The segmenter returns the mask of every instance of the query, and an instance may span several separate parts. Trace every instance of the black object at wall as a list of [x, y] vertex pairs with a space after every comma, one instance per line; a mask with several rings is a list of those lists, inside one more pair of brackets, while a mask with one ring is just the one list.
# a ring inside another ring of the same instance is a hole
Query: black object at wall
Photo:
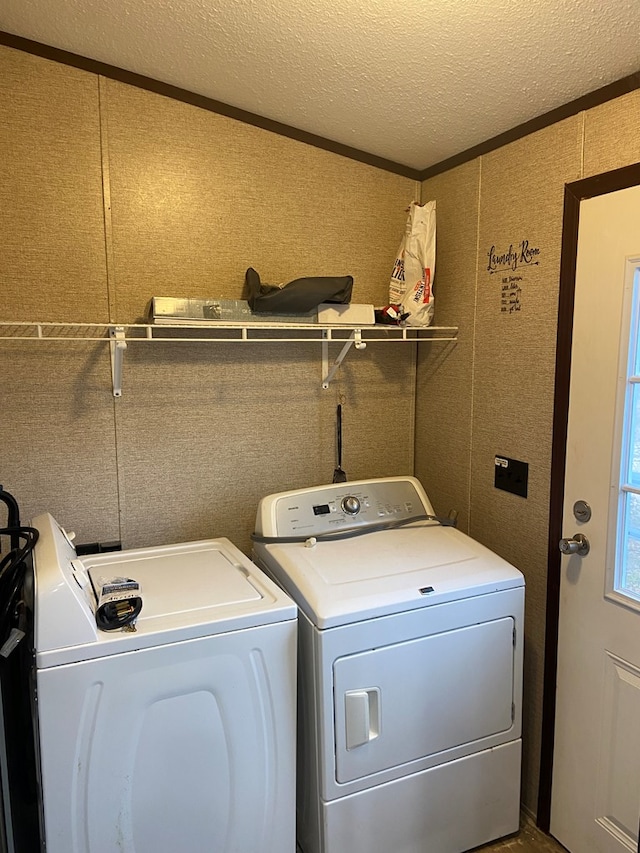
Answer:
[[[33, 611], [33, 572], [31, 552], [37, 538], [37, 531], [21, 525], [18, 504], [14, 497], [0, 486], [0, 501], [7, 506], [7, 526], [0, 530], [0, 693], [2, 702], [0, 756], [2, 775], [2, 805], [0, 843], [15, 853], [36, 853], [42, 849], [42, 825], [37, 768], [37, 739], [34, 722], [35, 680], [35, 661]], [[8, 550], [3, 554], [1, 547], [8, 543]]]

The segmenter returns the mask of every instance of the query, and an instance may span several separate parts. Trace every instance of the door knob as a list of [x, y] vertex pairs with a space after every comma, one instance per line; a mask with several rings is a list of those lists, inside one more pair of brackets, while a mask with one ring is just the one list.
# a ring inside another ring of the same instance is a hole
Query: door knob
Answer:
[[590, 544], [586, 536], [582, 534], [574, 534], [573, 538], [562, 538], [559, 543], [559, 548], [562, 553], [568, 555], [576, 554], [580, 556], [586, 556], [589, 552], [590, 548]]

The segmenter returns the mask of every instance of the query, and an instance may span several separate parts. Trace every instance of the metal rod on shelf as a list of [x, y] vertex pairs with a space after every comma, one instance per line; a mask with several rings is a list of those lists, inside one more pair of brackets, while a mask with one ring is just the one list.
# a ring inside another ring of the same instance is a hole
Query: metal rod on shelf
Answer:
[[361, 337], [361, 330], [355, 329], [352, 333], [349, 339], [345, 343], [331, 368], [327, 372], [323, 371], [322, 389], [327, 390], [330, 384], [351, 347], [355, 343], [356, 349], [362, 349], [366, 348], [366, 344]]
[[117, 398], [122, 396], [122, 369], [124, 352], [127, 348], [124, 327], [120, 326], [115, 326], [110, 329], [111, 343], [110, 341], [112, 377], [113, 396]]

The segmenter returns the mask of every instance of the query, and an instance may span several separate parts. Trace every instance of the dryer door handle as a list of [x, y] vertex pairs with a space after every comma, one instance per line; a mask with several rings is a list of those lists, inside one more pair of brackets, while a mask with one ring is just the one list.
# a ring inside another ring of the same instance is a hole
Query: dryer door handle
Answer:
[[380, 733], [380, 691], [378, 687], [365, 689], [354, 690], [345, 692], [345, 733], [346, 749], [350, 750], [363, 745], [377, 738]]

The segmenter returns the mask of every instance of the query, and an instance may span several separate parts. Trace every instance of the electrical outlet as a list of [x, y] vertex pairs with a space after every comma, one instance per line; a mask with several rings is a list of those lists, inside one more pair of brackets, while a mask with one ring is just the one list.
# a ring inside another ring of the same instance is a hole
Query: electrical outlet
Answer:
[[528, 486], [528, 463], [501, 456], [495, 456], [495, 478], [494, 483], [495, 487], [514, 494], [527, 498]]

